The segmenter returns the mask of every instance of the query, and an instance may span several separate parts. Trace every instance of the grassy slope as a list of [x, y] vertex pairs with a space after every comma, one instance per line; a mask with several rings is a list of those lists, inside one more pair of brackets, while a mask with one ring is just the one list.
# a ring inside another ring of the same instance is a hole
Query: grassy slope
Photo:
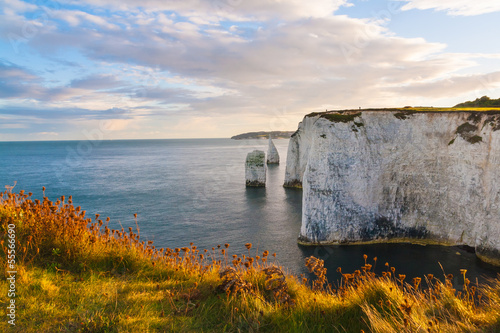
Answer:
[[[454, 290], [448, 280], [443, 283], [429, 276], [430, 288], [424, 290], [417, 279], [409, 284], [389, 266], [382, 276], [374, 276], [368, 263], [353, 274], [342, 274], [341, 286], [327, 285], [322, 261], [311, 257], [306, 264], [317, 277], [316, 281], [304, 281], [292, 276], [285, 276], [279, 268], [274, 266], [274, 257], [268, 253], [255, 253], [248, 243], [244, 255], [230, 256], [230, 244], [201, 251], [193, 245], [180, 249], [156, 249], [151, 242], [144, 242], [131, 230], [110, 230], [103, 220], [86, 218], [84, 213], [63, 198], [54, 203], [48, 200], [33, 202], [28, 195], [4, 195], [0, 205], [0, 230], [2, 238], [0, 262], [5, 268], [5, 237], [8, 224], [16, 224], [17, 248], [17, 326], [9, 327], [5, 315], [0, 323], [0, 331], [31, 332], [362, 332], [498, 332], [500, 328], [500, 281], [493, 281], [491, 286], [471, 286], [460, 291]], [[4, 308], [8, 301], [5, 269], [0, 284], [0, 299]]]

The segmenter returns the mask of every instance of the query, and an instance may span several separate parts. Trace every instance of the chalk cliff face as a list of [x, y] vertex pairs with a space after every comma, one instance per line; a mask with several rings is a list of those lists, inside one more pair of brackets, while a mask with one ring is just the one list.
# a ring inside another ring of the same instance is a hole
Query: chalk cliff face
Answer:
[[426, 243], [459, 244], [475, 247], [477, 255], [484, 260], [500, 265], [500, 115], [492, 112], [436, 112], [420, 113], [385, 111], [365, 111], [311, 115], [305, 117], [298, 130], [291, 138], [288, 151], [285, 186], [303, 186], [303, 208], [302, 225], [299, 241], [304, 243], [323, 244], [417, 240]]

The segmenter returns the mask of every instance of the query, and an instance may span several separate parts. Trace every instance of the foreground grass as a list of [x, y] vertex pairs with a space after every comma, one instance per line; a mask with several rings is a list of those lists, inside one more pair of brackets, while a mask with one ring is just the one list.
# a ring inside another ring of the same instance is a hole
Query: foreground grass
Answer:
[[2, 278], [0, 284], [0, 300], [4, 310], [8, 304], [7, 259], [9, 225], [16, 225], [16, 326], [9, 325], [3, 309], [0, 331], [25, 332], [394, 332], [500, 332], [500, 280], [493, 280], [490, 285], [474, 286], [467, 280], [465, 270], [461, 272], [465, 283], [463, 290], [454, 290], [449, 276], [441, 281], [432, 276], [425, 277], [426, 282], [418, 279], [406, 284], [404, 275], [395, 274], [395, 269], [387, 264], [385, 273], [376, 277], [366, 257], [364, 266], [352, 273], [344, 273], [339, 269], [340, 285], [327, 284], [322, 260], [309, 257], [305, 264], [316, 277], [313, 281], [286, 275], [274, 263], [275, 257], [267, 252], [255, 253], [251, 244], [246, 244], [246, 249], [236, 249], [239, 255], [231, 255], [229, 243], [202, 251], [193, 245], [179, 249], [157, 249], [152, 243], [140, 240], [139, 230], [112, 230], [107, 227], [108, 220], [86, 218], [85, 213], [62, 198], [52, 203], [46, 198], [40, 202], [21, 192], [17, 194], [3, 193], [0, 200], [0, 217]]

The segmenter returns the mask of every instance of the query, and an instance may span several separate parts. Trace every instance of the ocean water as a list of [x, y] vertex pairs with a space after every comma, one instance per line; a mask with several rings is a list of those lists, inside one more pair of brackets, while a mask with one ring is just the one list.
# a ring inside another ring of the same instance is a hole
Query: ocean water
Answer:
[[368, 254], [370, 263], [377, 256], [377, 271], [384, 269], [384, 263], [389, 262], [400, 273], [412, 277], [431, 273], [437, 276], [450, 273], [458, 277], [460, 268], [466, 268], [470, 279], [496, 276], [500, 269], [479, 261], [474, 254], [455, 247], [427, 246], [399, 244], [317, 247], [306, 247], [297, 245], [297, 237], [300, 231], [302, 190], [283, 188], [288, 140], [274, 140], [281, 157], [281, 165], [267, 168], [267, 188], [245, 188], [244, 165], [246, 154], [254, 149], [267, 150], [267, 140], [185, 139], [179, 140], [62, 141], [42, 142], [0, 142], [0, 189], [17, 181], [15, 191], [33, 192], [35, 198], [42, 198], [42, 186], [46, 187], [46, 196], [53, 200], [63, 195], [72, 195], [75, 206], [81, 206], [91, 218], [95, 213], [111, 218], [110, 228], [135, 227], [134, 213], [138, 214], [141, 238], [154, 241], [157, 247], [182, 247], [192, 242], [200, 248], [211, 248], [219, 244], [230, 243], [229, 254], [247, 253], [244, 243], [253, 243], [253, 250], [277, 252], [277, 262], [294, 274], [306, 274], [304, 259], [311, 255], [324, 259], [330, 282], [339, 278], [336, 268], [341, 267], [344, 272], [354, 271], [364, 264], [363, 254]]

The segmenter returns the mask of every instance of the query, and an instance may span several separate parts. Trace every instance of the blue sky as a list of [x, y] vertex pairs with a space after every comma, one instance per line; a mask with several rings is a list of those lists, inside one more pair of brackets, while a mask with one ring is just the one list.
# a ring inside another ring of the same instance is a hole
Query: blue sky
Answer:
[[309, 112], [336, 109], [364, 107], [393, 107], [409, 105], [449, 106], [485, 95], [500, 98], [500, 3], [496, 0], [398, 0], [394, 1], [372, 0], [172, 0], [116, 0], [102, 1], [0, 0], [0, 141], [21, 140], [59, 140], [97, 138], [112, 139], [228, 137], [242, 132], [262, 130], [295, 130], [299, 121]]

